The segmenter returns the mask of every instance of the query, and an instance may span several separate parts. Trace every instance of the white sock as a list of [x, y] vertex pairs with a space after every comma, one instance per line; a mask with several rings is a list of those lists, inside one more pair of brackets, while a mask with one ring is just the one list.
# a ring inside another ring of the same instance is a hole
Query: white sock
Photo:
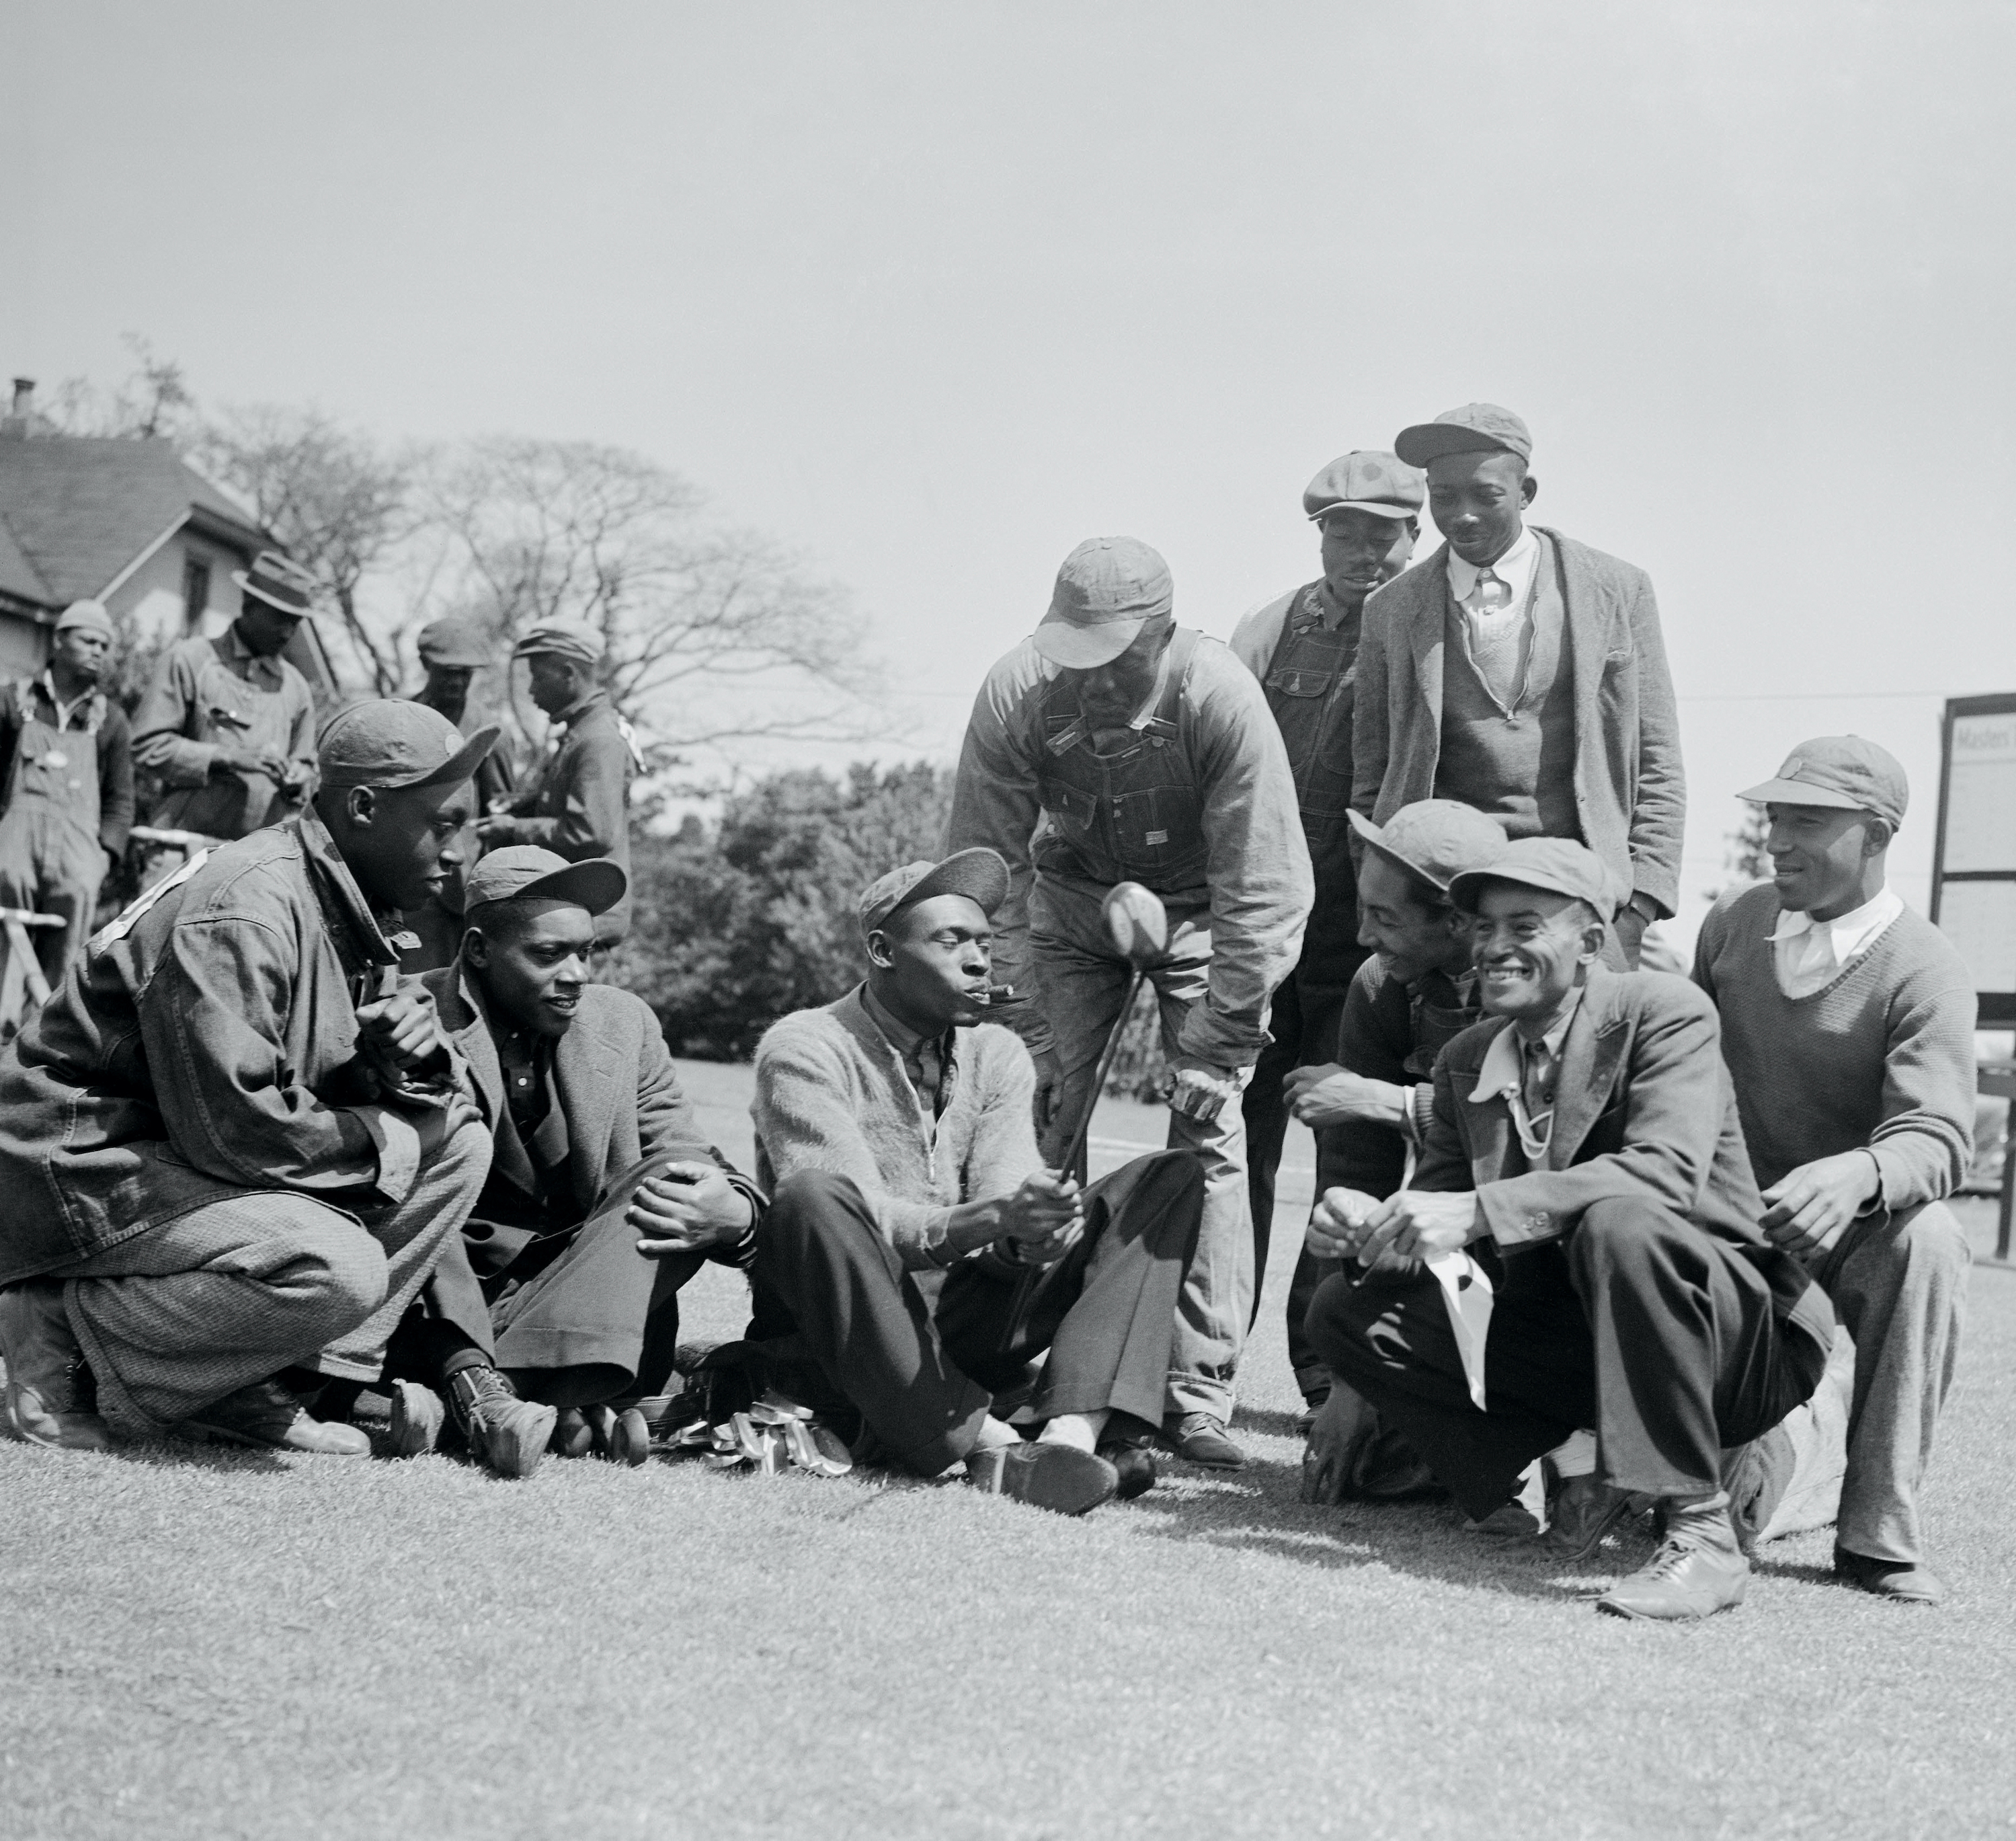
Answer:
[[1557, 1475], [1564, 1479], [1592, 1474], [1596, 1470], [1597, 1448], [1594, 1432], [1580, 1428], [1546, 1455], [1553, 1464]]
[[1024, 1442], [1013, 1428], [990, 1415], [983, 1423], [971, 1448], [974, 1452], [1016, 1445]]
[[1089, 1414], [1060, 1415], [1049, 1421], [1036, 1442], [1067, 1444], [1089, 1453], [1096, 1451], [1099, 1436], [1110, 1414], [1110, 1409], [1101, 1409]]

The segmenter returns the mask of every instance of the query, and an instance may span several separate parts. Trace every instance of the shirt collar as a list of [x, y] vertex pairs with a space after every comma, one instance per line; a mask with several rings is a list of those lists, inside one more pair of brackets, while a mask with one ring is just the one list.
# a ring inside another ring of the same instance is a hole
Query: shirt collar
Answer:
[[589, 692], [552, 718], [551, 721], [561, 725], [572, 725], [597, 701], [606, 698], [607, 692], [599, 686]]
[[1519, 535], [1505, 553], [1488, 565], [1473, 565], [1459, 557], [1453, 548], [1449, 551], [1446, 564], [1448, 579], [1456, 598], [1460, 601], [1470, 594], [1483, 567], [1488, 567], [1513, 590], [1513, 606], [1523, 602], [1525, 586], [1529, 582], [1537, 555], [1538, 540], [1533, 527], [1523, 524]]
[[926, 1036], [906, 1027], [876, 997], [869, 985], [865, 980], [861, 988], [862, 1004], [865, 1011], [897, 1052], [899, 1058], [906, 1060], [913, 1056]]
[[[1524, 1044], [1516, 1025], [1509, 1025], [1492, 1040], [1480, 1066], [1475, 1085], [1470, 1097], [1473, 1104], [1483, 1104], [1493, 1099], [1516, 1097], [1523, 1093]], [[1579, 990], [1541, 1039], [1557, 1063], [1561, 1057], [1565, 1038], [1579, 1010], [1582, 993]]]
[[1824, 931], [1839, 962], [1853, 957], [1901, 913], [1903, 905], [1899, 897], [1885, 884], [1869, 902], [1827, 922], [1816, 921], [1809, 912], [1781, 910], [1776, 928], [1768, 939], [1775, 944]]

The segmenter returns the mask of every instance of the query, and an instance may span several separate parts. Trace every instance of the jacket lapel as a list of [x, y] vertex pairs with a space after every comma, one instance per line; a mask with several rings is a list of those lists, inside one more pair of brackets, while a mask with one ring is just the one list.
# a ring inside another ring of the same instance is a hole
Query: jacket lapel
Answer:
[[457, 1050], [470, 1067], [485, 1114], [494, 1130], [505, 1110], [506, 1097], [501, 1065], [486, 1020], [468, 982], [463, 962], [459, 955], [437, 996], [437, 1014]]
[[1564, 604], [1564, 632], [1569, 649], [1577, 745], [1575, 764], [1576, 785], [1580, 786], [1582, 762], [1598, 751], [1581, 745], [1582, 737], [1600, 735], [1600, 695], [1610, 644], [1601, 587], [1557, 531], [1539, 526], [1544, 552], [1556, 567]]
[[1548, 1166], [1556, 1170], [1568, 1168], [1597, 1120], [1610, 1102], [1630, 1039], [1618, 1001], [1615, 974], [1593, 967], [1565, 1040], [1548, 1152]]
[[560, 1039], [554, 1056], [554, 1078], [568, 1130], [572, 1180], [578, 1199], [591, 1209], [598, 1199], [610, 1154], [618, 1084], [614, 1050], [578, 1023]]
[[1438, 736], [1442, 710], [1445, 626], [1444, 612], [1448, 595], [1447, 572], [1448, 545], [1445, 542], [1418, 571], [1419, 585], [1409, 614], [1408, 642], [1417, 693], [1433, 722], [1432, 733]]
[[1471, 1099], [1491, 1044], [1511, 1025], [1502, 1022], [1496, 1032], [1478, 1048], [1474, 1059], [1458, 1073], [1452, 1083], [1457, 1094], [1459, 1129], [1469, 1155], [1474, 1183], [1479, 1185], [1505, 1177], [1513, 1126], [1509, 1107], [1502, 1098], [1477, 1102]]

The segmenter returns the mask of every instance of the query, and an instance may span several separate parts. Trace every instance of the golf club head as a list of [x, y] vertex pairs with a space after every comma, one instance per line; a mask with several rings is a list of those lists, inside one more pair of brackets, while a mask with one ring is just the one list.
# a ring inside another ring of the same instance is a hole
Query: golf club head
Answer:
[[1103, 914], [1109, 934], [1118, 949], [1136, 969], [1146, 969], [1161, 962], [1168, 947], [1168, 917], [1161, 898], [1137, 882], [1122, 881], [1110, 888], [1103, 901]]

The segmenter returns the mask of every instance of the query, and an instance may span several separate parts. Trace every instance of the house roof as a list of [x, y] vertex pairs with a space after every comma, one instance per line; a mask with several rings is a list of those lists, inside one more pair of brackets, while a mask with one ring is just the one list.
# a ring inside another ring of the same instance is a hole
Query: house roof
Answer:
[[250, 553], [272, 542], [236, 506], [185, 463], [172, 443], [164, 440], [34, 434], [0, 441], [0, 589], [54, 607], [100, 593], [144, 549], [194, 513], [208, 533], [237, 542]]

